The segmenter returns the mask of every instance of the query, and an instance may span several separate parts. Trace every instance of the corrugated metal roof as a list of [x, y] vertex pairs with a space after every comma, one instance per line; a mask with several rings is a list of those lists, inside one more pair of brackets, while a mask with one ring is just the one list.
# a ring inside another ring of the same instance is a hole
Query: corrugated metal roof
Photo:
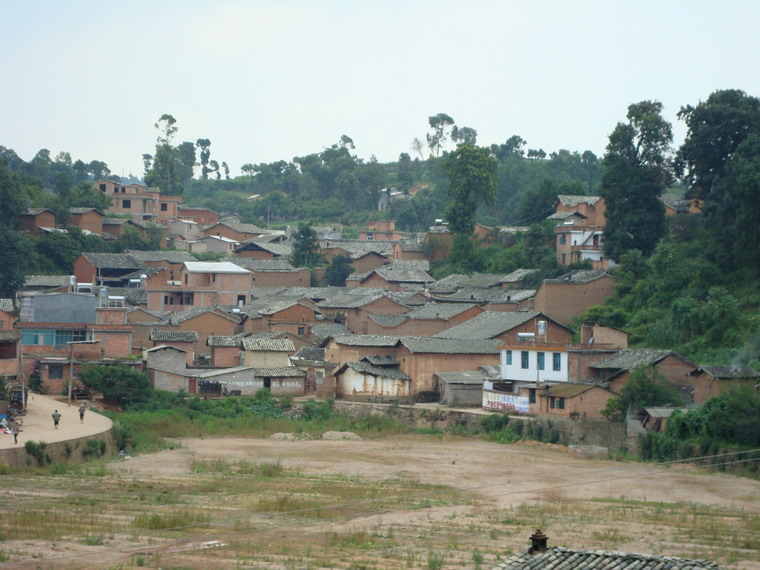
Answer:
[[245, 351], [265, 351], [288, 352], [295, 352], [296, 350], [293, 341], [289, 339], [275, 339], [253, 338], [250, 337], [242, 339], [242, 346]]
[[0, 310], [9, 313], [15, 313], [16, 311], [13, 299], [7, 298], [2, 298], [0, 301]]

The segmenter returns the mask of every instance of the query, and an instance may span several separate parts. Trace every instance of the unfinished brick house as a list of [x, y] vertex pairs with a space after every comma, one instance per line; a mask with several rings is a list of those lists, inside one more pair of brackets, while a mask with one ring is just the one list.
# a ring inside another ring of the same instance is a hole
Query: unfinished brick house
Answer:
[[562, 323], [570, 323], [573, 317], [586, 312], [591, 306], [603, 304], [612, 293], [618, 280], [607, 271], [599, 270], [576, 270], [555, 279], [548, 279], [544, 281], [536, 292], [534, 302], [534, 310], [541, 312]]
[[557, 260], [562, 266], [587, 260], [591, 261], [594, 269], [605, 269], [609, 267], [609, 261], [604, 255], [603, 232], [606, 224], [604, 199], [597, 196], [559, 195], [555, 202], [555, 214], [548, 217], [558, 223], [555, 229]]
[[390, 291], [421, 290], [435, 281], [427, 271], [427, 262], [398, 261], [374, 269], [365, 273], [353, 273], [346, 280], [346, 287], [384, 288]]
[[56, 222], [54, 213], [49, 208], [30, 208], [19, 216], [19, 221], [18, 230], [24, 232], [35, 232], [42, 228], [56, 228]]
[[180, 197], [162, 195], [158, 188], [153, 188], [138, 184], [130, 184], [124, 185], [108, 180], [93, 181], [93, 187], [111, 198], [111, 205], [105, 213], [118, 214], [128, 214], [138, 221], [151, 220], [161, 223], [166, 223], [177, 217], [177, 210], [182, 201]]

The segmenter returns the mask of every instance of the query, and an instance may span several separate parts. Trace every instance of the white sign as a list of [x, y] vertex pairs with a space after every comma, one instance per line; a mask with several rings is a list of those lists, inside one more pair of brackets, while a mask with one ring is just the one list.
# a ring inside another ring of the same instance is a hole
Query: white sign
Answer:
[[514, 411], [519, 412], [529, 413], [529, 402], [527, 396], [522, 396], [492, 392], [483, 391], [483, 408], [485, 409], [506, 412]]

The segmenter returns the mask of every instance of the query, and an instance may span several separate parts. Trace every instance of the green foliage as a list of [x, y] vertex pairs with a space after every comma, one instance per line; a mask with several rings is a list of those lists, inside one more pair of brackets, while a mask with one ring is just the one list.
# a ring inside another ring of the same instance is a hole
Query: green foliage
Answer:
[[133, 367], [118, 365], [113, 366], [99, 365], [83, 366], [80, 372], [80, 379], [88, 389], [101, 393], [104, 398], [122, 406], [143, 402], [149, 399], [152, 390], [150, 381], [146, 375], [137, 371]]
[[306, 267], [315, 268], [321, 261], [321, 256], [318, 252], [319, 247], [316, 234], [313, 228], [308, 223], [299, 223], [297, 232], [293, 237], [293, 248], [290, 260], [293, 265], [297, 267]]
[[310, 400], [304, 403], [303, 408], [303, 417], [308, 420], [319, 420], [323, 421], [329, 419], [333, 413], [333, 400], [321, 401]]
[[507, 426], [509, 422], [509, 418], [508, 414], [492, 414], [481, 418], [480, 423], [485, 432], [489, 433], [501, 430]]
[[25, 451], [34, 458], [38, 466], [42, 467], [51, 463], [52, 463], [52, 458], [46, 453], [47, 443], [42, 441], [36, 442], [28, 439], [25, 443]]
[[622, 389], [620, 398], [611, 398], [601, 413], [609, 419], [622, 419], [629, 409], [634, 413], [640, 411], [649, 406], [674, 406], [683, 404], [683, 399], [672, 384], [660, 373], [652, 367], [640, 366], [631, 372], [628, 381]]
[[106, 442], [102, 440], [92, 439], [88, 439], [85, 445], [83, 452], [84, 456], [88, 459], [97, 459], [103, 456], [106, 452], [107, 448]]
[[604, 230], [605, 254], [616, 261], [626, 252], [637, 249], [647, 255], [653, 252], [665, 229], [665, 212], [660, 196], [672, 179], [668, 158], [669, 147], [673, 139], [671, 125], [661, 117], [662, 104], [655, 101], [645, 101], [629, 106], [627, 124], [619, 123], [611, 135], [604, 160], [604, 172], [600, 194], [605, 200], [606, 225]]
[[341, 287], [345, 286], [345, 280], [354, 270], [349, 257], [344, 255], [336, 255], [331, 261], [325, 271], [325, 277], [328, 285]]
[[472, 233], [477, 209], [480, 204], [493, 204], [496, 193], [496, 187], [497, 161], [486, 148], [463, 144], [444, 158], [443, 167], [445, 173], [449, 180], [449, 194], [450, 202], [446, 209], [446, 217], [452, 232], [469, 235]]

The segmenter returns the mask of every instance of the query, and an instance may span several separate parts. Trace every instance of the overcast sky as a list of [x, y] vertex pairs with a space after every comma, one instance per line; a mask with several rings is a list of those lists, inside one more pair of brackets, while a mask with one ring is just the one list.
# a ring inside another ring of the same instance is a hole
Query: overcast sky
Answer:
[[[40, 148], [70, 152], [75, 160], [104, 160], [115, 174], [143, 174], [141, 154], [153, 152], [157, 133], [152, 126], [164, 112], [177, 118], [177, 142], [209, 137], [213, 159], [227, 162], [235, 176], [244, 163], [270, 162], [320, 151], [346, 134], [354, 139], [359, 157], [390, 161], [409, 150], [414, 137], [424, 140], [429, 116], [445, 111], [460, 125], [477, 129], [479, 144], [501, 143], [515, 133], [525, 138], [530, 148], [586, 150], [602, 155], [610, 132], [631, 103], [652, 98], [664, 103], [666, 117], [674, 123], [681, 105], [696, 104], [717, 89], [737, 88], [760, 97], [760, 2], [755, 0], [687, 1], [544, 0], [538, 1], [356, 0], [226, 0], [76, 1], [9, 0], [3, 3], [0, 24], [0, 143], [29, 161]], [[676, 137], [683, 138], [684, 128], [677, 124]]]

